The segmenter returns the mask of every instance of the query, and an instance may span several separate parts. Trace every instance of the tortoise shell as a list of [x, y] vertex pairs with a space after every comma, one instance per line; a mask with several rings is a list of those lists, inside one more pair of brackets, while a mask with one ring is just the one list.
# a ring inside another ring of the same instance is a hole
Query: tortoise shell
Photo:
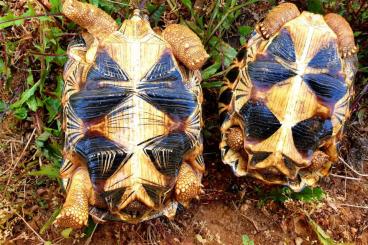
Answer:
[[307, 185], [313, 186], [320, 176], [327, 174], [332, 162], [337, 160], [336, 146], [344, 123], [349, 114], [349, 100], [353, 93], [352, 83], [356, 70], [356, 54], [343, 58], [336, 34], [326, 22], [323, 16], [303, 11], [301, 14], [283, 24], [277, 32], [267, 38], [262, 33], [259, 25], [252, 35], [246, 46], [239, 51], [238, 56], [227, 72], [219, 100], [220, 113], [223, 119], [221, 150], [223, 162], [231, 166], [237, 176], [250, 175], [270, 184], [286, 184], [296, 191]]
[[198, 169], [203, 170], [201, 127], [201, 98], [200, 77], [194, 72], [179, 65], [168, 42], [152, 30], [148, 21], [135, 14], [133, 18], [124, 22], [119, 30], [115, 31], [96, 45], [92, 35], [84, 34], [82, 38], [69, 45], [68, 52], [69, 58], [64, 71], [65, 86], [63, 98], [65, 141], [63, 166], [60, 172], [67, 190], [71, 180], [69, 170], [79, 164], [77, 159], [87, 166], [92, 185], [100, 204], [91, 209], [90, 213], [102, 220], [120, 220], [135, 223], [164, 214], [169, 215], [176, 210], [178, 203], [174, 197], [173, 191], [182, 163], [188, 159], [195, 159]]

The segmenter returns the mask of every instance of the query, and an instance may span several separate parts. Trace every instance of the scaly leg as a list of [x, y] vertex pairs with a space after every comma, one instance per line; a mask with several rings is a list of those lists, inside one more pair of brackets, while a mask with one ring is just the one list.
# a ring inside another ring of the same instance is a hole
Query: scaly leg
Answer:
[[200, 69], [209, 57], [202, 43], [198, 36], [187, 27], [179, 24], [170, 24], [162, 33], [163, 38], [169, 43], [172, 48], [173, 53], [185, 66], [191, 70], [196, 70]]
[[118, 29], [118, 26], [114, 20], [106, 13], [102, 10], [93, 5], [85, 3], [80, 2], [76, 0], [65, 0], [64, 4], [63, 2], [62, 12], [66, 17], [75, 22], [80, 26], [84, 28], [96, 38], [101, 40], [107, 37], [112, 33]]
[[67, 192], [67, 197], [62, 209], [60, 213], [57, 217], [54, 223], [57, 226], [63, 227], [80, 228], [85, 225], [87, 225], [88, 219], [88, 215], [89, 201], [93, 193], [93, 189], [91, 181], [87, 169], [83, 167], [78, 167], [71, 178], [71, 182], [69, 188]]
[[356, 53], [358, 49], [355, 45], [353, 32], [348, 22], [341, 16], [337, 14], [333, 13], [330, 13], [326, 15], [325, 14], [324, 18], [329, 27], [334, 31], [337, 36], [339, 48], [341, 52], [343, 57], [349, 57]]
[[273, 8], [267, 15], [264, 20], [259, 24], [259, 28], [263, 37], [267, 39], [269, 38], [277, 32], [278, 32], [283, 25], [287, 22], [295, 18], [300, 15], [300, 13], [298, 9], [295, 4], [289, 3], [283, 3]]
[[175, 188], [175, 192], [176, 200], [184, 206], [186, 207], [188, 206], [191, 199], [195, 198], [199, 198], [199, 193], [200, 195], [203, 191], [201, 189], [201, 183], [202, 173], [193, 169], [191, 165], [185, 162], [183, 162], [180, 169], [177, 180]]
[[243, 149], [244, 139], [242, 131], [240, 128], [241, 127], [232, 127], [234, 128], [230, 128], [227, 134], [227, 143], [229, 147], [233, 150], [237, 152]]

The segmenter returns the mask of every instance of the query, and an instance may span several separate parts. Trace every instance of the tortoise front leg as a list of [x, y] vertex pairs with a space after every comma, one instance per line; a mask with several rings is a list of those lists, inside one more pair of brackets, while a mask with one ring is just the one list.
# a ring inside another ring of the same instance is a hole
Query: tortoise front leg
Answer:
[[162, 34], [163, 38], [169, 43], [172, 48], [173, 53], [178, 60], [182, 62], [185, 66], [191, 70], [196, 70], [200, 69], [209, 57], [200, 40], [198, 36], [187, 27], [179, 24], [172, 24], [165, 29]]
[[93, 189], [89, 174], [87, 169], [83, 167], [78, 167], [74, 172], [71, 178], [71, 182], [67, 192], [67, 197], [65, 202], [60, 213], [57, 217], [54, 223], [57, 226], [63, 227], [80, 228], [85, 225], [87, 225], [88, 219], [89, 201], [93, 193]]
[[76, 0], [65, 0], [62, 7], [62, 13], [68, 18], [76, 23], [80, 26], [84, 28], [96, 38], [102, 40], [118, 29], [118, 26], [114, 20], [106, 13], [102, 10], [93, 5], [85, 3], [80, 2]]
[[341, 53], [344, 58], [347, 57], [351, 56], [353, 54], [357, 53], [358, 49], [355, 45], [353, 32], [348, 22], [341, 16], [337, 14], [333, 13], [330, 13], [326, 15], [325, 14], [324, 18], [329, 27], [334, 31], [337, 36], [339, 48]]
[[269, 38], [277, 32], [278, 32], [283, 25], [287, 22], [295, 18], [301, 14], [295, 4], [289, 3], [283, 3], [275, 7], [267, 14], [265, 18], [259, 25], [262, 36], [267, 39]]

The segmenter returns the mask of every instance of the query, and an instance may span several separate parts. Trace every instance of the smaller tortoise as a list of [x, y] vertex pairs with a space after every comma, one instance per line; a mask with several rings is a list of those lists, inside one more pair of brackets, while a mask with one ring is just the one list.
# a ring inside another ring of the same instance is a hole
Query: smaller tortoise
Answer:
[[338, 157], [336, 145], [341, 135], [343, 125], [349, 114], [349, 101], [353, 93], [353, 81], [357, 68], [357, 51], [352, 30], [344, 18], [332, 13], [324, 16], [307, 12], [300, 13], [295, 4], [283, 3], [272, 9], [261, 23], [257, 26], [246, 46], [241, 49], [226, 74], [224, 84], [219, 97], [219, 112], [224, 121], [221, 128], [222, 138], [220, 145], [223, 162], [231, 166], [237, 176], [251, 175], [269, 184], [280, 184], [288, 186], [298, 192], [305, 186], [314, 186], [321, 176], [327, 175], [332, 163], [336, 161]]
[[92, 5], [72, 0], [66, 0], [63, 5], [63, 12], [67, 17], [86, 29], [88, 33], [83, 33], [83, 38], [70, 44], [68, 48], [69, 60], [65, 66], [64, 75], [65, 83], [62, 102], [64, 113], [63, 128], [65, 132], [64, 160], [60, 172], [67, 194], [66, 200], [55, 222], [59, 226], [79, 228], [87, 224], [89, 213], [99, 221], [108, 220], [119, 220], [135, 223], [163, 215], [173, 217], [179, 204], [186, 205], [201, 193], [201, 180], [204, 169], [202, 153], [201, 118], [201, 106], [202, 96], [200, 84], [201, 79], [199, 69], [208, 57], [199, 38], [187, 27], [175, 24], [167, 27], [160, 36], [152, 30], [147, 19], [142, 17], [139, 10], [135, 10], [131, 19], [125, 20], [120, 28], [112, 18], [103, 11]]

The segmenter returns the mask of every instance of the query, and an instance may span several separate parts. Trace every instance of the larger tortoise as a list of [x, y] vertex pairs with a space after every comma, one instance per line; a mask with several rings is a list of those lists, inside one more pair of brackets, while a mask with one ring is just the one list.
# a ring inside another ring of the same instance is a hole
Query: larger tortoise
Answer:
[[240, 52], [225, 76], [225, 85], [222, 89], [219, 104], [220, 112], [223, 118], [221, 150], [223, 162], [231, 166], [237, 176], [251, 175], [269, 184], [280, 184], [289, 186], [297, 192], [305, 186], [314, 186], [321, 176], [327, 175], [332, 163], [338, 159], [337, 146], [345, 120], [349, 115], [349, 101], [353, 93], [353, 81], [357, 68], [356, 48], [352, 29], [343, 17], [332, 13], [324, 16], [307, 12], [300, 13], [295, 4], [285, 3], [279, 5], [270, 11], [263, 21], [259, 24], [247, 44]]
[[[163, 215], [173, 217], [179, 204], [186, 205], [201, 192], [201, 181], [204, 165], [202, 154], [201, 123], [201, 103], [202, 99], [199, 69], [208, 57], [198, 37], [187, 27], [175, 24], [167, 27], [161, 35], [154, 33], [146, 17], [142, 17], [139, 10], [135, 10], [131, 19], [125, 20], [120, 28], [112, 18], [103, 11], [92, 5], [72, 0], [66, 0], [63, 5], [63, 13], [88, 31], [78, 40], [69, 45], [68, 52], [69, 59], [64, 70], [65, 87], [62, 101], [64, 113], [63, 127], [65, 131], [64, 161], [60, 173], [67, 192], [66, 200], [55, 222], [57, 226], [72, 227], [80, 227], [87, 224], [89, 212], [97, 220], [119, 220], [135, 223]], [[178, 61], [182, 62], [185, 66], [180, 65]]]

